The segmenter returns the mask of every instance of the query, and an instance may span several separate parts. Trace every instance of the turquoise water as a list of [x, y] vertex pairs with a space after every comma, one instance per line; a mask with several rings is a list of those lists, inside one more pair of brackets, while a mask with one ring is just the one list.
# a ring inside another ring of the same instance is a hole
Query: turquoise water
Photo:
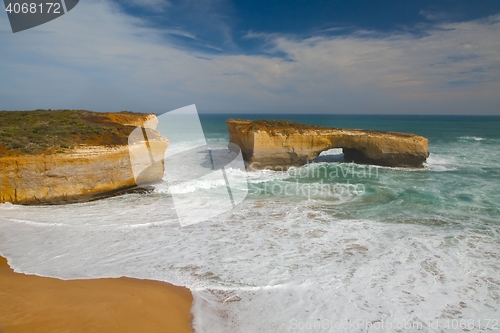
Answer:
[[[429, 141], [430, 158], [427, 168], [420, 170], [381, 168], [372, 168], [370, 175], [367, 167], [348, 164], [330, 163], [320, 163], [306, 166], [310, 171], [297, 172], [279, 182], [318, 183], [322, 178], [325, 183], [362, 184], [365, 188], [365, 193], [346, 204], [336, 207], [330, 213], [336, 218], [375, 219], [397, 223], [413, 223], [433, 225], [437, 227], [459, 227], [498, 228], [500, 223], [500, 117], [446, 116], [331, 115], [330, 115], [239, 115], [234, 118], [249, 119], [284, 119], [311, 124], [344, 128], [354, 128], [413, 133], [427, 137]], [[210, 141], [227, 140], [227, 130], [225, 124], [226, 115], [202, 115], [201, 119], [205, 134]], [[263, 196], [268, 197], [274, 184], [259, 184]], [[328, 177], [333, 173], [335, 177]]]
[[[221, 214], [202, 222], [186, 226], [179, 225], [169, 183], [157, 184], [154, 193], [126, 195], [93, 202], [62, 206], [30, 207], [0, 204], [0, 252], [17, 271], [66, 279], [125, 276], [160, 280], [190, 287], [195, 299], [192, 310], [196, 332], [210, 333], [303, 332], [500, 332], [500, 117], [296, 115], [237, 115], [246, 119], [287, 119], [316, 125], [417, 133], [429, 139], [430, 156], [422, 169], [389, 168], [342, 163], [339, 149], [325, 152], [316, 162], [284, 172], [260, 171], [246, 173], [230, 169], [226, 175], [236, 178], [236, 187], [248, 187], [249, 193], [243, 202]], [[227, 147], [226, 115], [200, 115], [208, 145], [215, 149]], [[205, 177], [178, 189], [189, 198], [190, 193], [217, 193], [226, 191], [226, 183]], [[195, 207], [187, 201], [186, 209], [201, 213], [224, 203], [208, 200]], [[190, 161], [178, 160], [174, 168], [182, 170]]]

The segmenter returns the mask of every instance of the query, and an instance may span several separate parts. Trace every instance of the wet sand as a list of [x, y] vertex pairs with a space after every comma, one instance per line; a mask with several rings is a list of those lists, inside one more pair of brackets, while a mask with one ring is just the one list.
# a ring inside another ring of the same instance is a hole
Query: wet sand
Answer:
[[30, 332], [45, 333], [101, 332], [105, 333], [142, 332], [168, 332], [177, 333], [190, 332], [190, 310], [192, 302], [192, 294], [188, 289], [171, 285], [163, 282], [125, 278], [117, 278], [67, 281], [16, 273], [8, 266], [6, 258], [0, 257], [0, 333], [13, 333]]

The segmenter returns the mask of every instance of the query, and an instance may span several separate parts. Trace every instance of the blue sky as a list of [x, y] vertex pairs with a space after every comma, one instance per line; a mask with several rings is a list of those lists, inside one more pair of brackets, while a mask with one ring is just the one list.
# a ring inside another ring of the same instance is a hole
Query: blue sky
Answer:
[[103, 111], [130, 110], [148, 112], [164, 112], [195, 103], [200, 112], [323, 113], [466, 114], [500, 114], [500, 0], [470, 1], [364, 1], [246, 1], [82, 0], [71, 12], [49, 23], [15, 34], [11, 34], [6, 12], [0, 13], [0, 109], [70, 108]]

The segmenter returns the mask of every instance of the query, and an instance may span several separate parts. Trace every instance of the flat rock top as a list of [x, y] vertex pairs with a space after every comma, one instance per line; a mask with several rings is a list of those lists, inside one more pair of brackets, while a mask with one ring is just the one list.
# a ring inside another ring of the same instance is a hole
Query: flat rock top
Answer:
[[63, 153], [76, 148], [88, 146], [94, 147], [101, 146], [119, 146], [128, 144], [128, 138], [133, 129], [155, 116], [151, 114], [126, 112], [112, 113], [102, 113], [83, 110], [36, 110], [34, 111], [0, 111], [0, 157], [7, 156]]
[[386, 132], [374, 130], [348, 129], [311, 125], [285, 120], [268, 120], [264, 119], [252, 120], [231, 119], [226, 120], [228, 124], [232, 124], [238, 127], [238, 129], [244, 132], [252, 132], [265, 131], [274, 134], [280, 133], [285, 134], [315, 132], [318, 134], [325, 134], [335, 132], [346, 134], [356, 134], [375, 135], [377, 136], [382, 135], [387, 136], [387, 135], [407, 138], [418, 137], [418, 136], [414, 134], [394, 132]]

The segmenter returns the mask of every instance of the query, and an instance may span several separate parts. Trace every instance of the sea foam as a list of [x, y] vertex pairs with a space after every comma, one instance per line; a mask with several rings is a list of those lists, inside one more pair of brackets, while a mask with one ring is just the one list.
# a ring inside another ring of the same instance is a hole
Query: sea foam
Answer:
[[[60, 206], [22, 206], [0, 203], [0, 252], [17, 272], [68, 279], [76, 279], [123, 276], [164, 281], [191, 288], [194, 296], [194, 326], [197, 332], [375, 332], [448, 332], [444, 325], [452, 320], [473, 320], [476, 326], [468, 331], [488, 331], [477, 326], [479, 319], [497, 319], [500, 306], [500, 282], [497, 277], [500, 270], [499, 193], [495, 178], [500, 161], [494, 140], [456, 139], [456, 133], [447, 141], [431, 141], [429, 158], [424, 168], [415, 170], [374, 167], [369, 177], [362, 177], [363, 166], [339, 162], [314, 163], [280, 172], [262, 170], [248, 173], [235, 169], [227, 169], [227, 175], [235, 179], [236, 188], [249, 187], [249, 195], [244, 202], [202, 222], [181, 227], [169, 183], [158, 184], [152, 193], [130, 194], [98, 201]], [[189, 196], [192, 192], [215, 197], [226, 189], [226, 184], [208, 175], [178, 188], [174, 194]], [[335, 196], [316, 194], [264, 191], [274, 188], [292, 191], [317, 187], [322, 184], [348, 186], [361, 183], [366, 191]], [[192, 155], [186, 160], [176, 159], [171, 171], [196, 161], [201, 155]], [[221, 140], [213, 139], [208, 143], [215, 150], [227, 148]], [[186, 202], [186, 207], [199, 215], [204, 212]], [[214, 200], [204, 208], [218, 207], [218, 201]], [[338, 149], [324, 154], [339, 154]], [[186, 144], [179, 151], [194, 145]]]
[[[195, 301], [193, 309], [195, 329], [200, 332], [299, 332], [308, 332], [307, 325], [320, 321], [331, 324], [325, 332], [341, 332], [335, 326], [349, 321], [372, 322], [379, 320], [396, 324], [400, 322], [429, 322], [446, 319], [451, 312], [466, 318], [494, 317], [499, 304], [499, 285], [492, 278], [500, 268], [496, 258], [500, 257], [498, 238], [483, 232], [405, 224], [396, 224], [373, 220], [344, 220], [332, 218], [318, 201], [304, 201], [292, 204], [278, 200], [252, 200], [213, 220], [182, 228], [173, 223], [147, 222], [161, 218], [165, 207], [143, 197], [148, 209], [134, 209], [132, 197], [128, 203], [77, 205], [70, 209], [60, 208], [22, 207], [14, 214], [3, 214], [0, 250], [17, 271], [67, 279], [125, 276], [160, 280], [188, 286], [193, 290]], [[116, 218], [104, 221], [99, 217], [105, 214]], [[140, 225], [134, 218], [138, 213], [142, 217]]]

